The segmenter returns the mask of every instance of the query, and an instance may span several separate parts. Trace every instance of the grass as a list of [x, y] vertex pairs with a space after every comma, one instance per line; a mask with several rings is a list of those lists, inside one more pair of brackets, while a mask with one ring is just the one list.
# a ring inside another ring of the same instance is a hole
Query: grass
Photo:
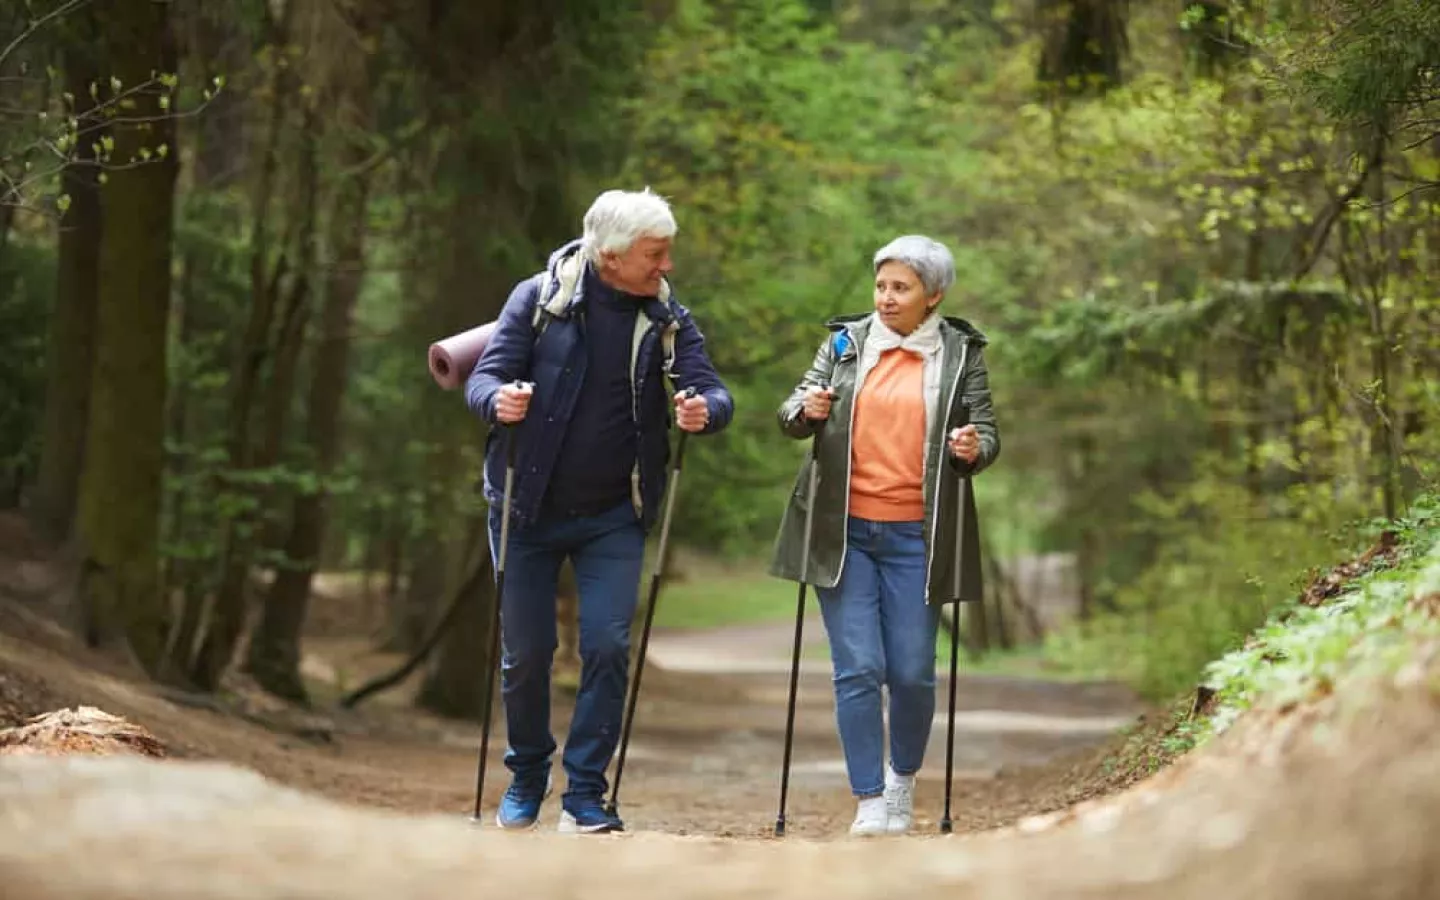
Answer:
[[[655, 628], [697, 629], [793, 621], [797, 588], [795, 583], [775, 578], [766, 573], [764, 560], [744, 560], [729, 562], [693, 557], [687, 560], [684, 580], [668, 583], [662, 588], [656, 613]], [[986, 674], [1045, 678], [1055, 680], [1085, 680], [1086, 674], [1055, 669], [1047, 659], [1041, 647], [1035, 645], [1006, 650], [995, 650], [972, 662], [962, 647], [959, 670], [967, 674]], [[949, 642], [943, 626], [936, 642], [936, 666], [948, 671]], [[806, 660], [829, 660], [828, 645], [807, 645], [802, 657]], [[807, 591], [807, 614], [817, 612], [814, 588]]]
[[[796, 584], [769, 576], [758, 563], [738, 563], [732, 566], [689, 570], [686, 580], [665, 584], [661, 590], [655, 615], [655, 628], [709, 628], [787, 620], [794, 615]], [[648, 591], [648, 581], [643, 588]]]

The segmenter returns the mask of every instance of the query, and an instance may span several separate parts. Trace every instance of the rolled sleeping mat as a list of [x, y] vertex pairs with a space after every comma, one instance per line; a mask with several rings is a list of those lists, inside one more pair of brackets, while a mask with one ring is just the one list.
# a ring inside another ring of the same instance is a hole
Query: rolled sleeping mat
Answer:
[[435, 381], [442, 389], [453, 390], [463, 385], [481, 356], [496, 326], [494, 321], [451, 336], [431, 344], [428, 350], [428, 364], [430, 372]]

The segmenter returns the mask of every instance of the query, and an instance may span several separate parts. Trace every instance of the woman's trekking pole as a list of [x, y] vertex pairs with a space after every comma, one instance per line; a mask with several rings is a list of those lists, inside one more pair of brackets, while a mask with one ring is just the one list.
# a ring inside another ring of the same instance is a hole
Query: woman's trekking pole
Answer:
[[941, 832], [947, 834], [952, 832], [951, 806], [952, 792], [955, 726], [956, 688], [958, 662], [959, 624], [960, 603], [956, 601], [953, 608], [949, 631], [950, 650], [948, 691], [949, 695], [948, 709], [944, 811], [940, 826]]
[[[681, 430], [667, 492], [659, 539], [636, 664], [636, 669], [627, 704], [612, 789], [606, 812], [611, 818], [617, 815], [619, 795], [629, 741], [637, 704], [645, 662], [667, 551], [668, 539], [679, 482], [688, 432]], [[684, 392], [685, 400], [697, 396], [694, 388], [687, 388]]]
[[514, 425], [505, 427], [504, 438], [506, 445], [506, 467], [504, 479], [500, 536], [495, 560], [496, 580], [493, 614], [490, 624], [490, 645], [482, 717], [482, 738], [478, 759], [475, 801], [472, 822], [480, 825], [483, 792], [490, 737], [495, 674], [499, 667], [501, 619], [501, 610], [503, 601], [510, 522], [511, 503], [516, 464], [517, 443]]
[[[965, 540], [965, 513], [970, 482], [969, 466], [967, 464], [957, 477], [957, 501], [955, 555], [953, 566], [954, 580], [954, 603], [949, 631], [950, 650], [949, 673], [945, 789], [943, 814], [940, 825], [941, 833], [948, 834], [952, 832], [951, 804], [952, 798], [956, 703], [959, 642], [959, 617], [961, 604], [962, 568]], [[962, 405], [960, 409], [960, 428], [969, 423], [969, 408]]]
[[[792, 753], [800, 658], [802, 646], [806, 591], [815, 502], [818, 487], [819, 445], [824, 422], [817, 424], [812, 440], [810, 467], [807, 492], [807, 505], [805, 513], [791, 663], [778, 815], [774, 827], [775, 836], [780, 837], [785, 834], [786, 822], [785, 814]], [[821, 385], [822, 390], [829, 390], [828, 385]]]

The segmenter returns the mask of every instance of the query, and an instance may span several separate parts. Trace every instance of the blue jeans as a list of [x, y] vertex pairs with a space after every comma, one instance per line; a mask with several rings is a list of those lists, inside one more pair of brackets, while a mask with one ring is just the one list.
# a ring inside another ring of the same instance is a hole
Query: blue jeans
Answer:
[[883, 794], [885, 730], [882, 703], [882, 686], [889, 688], [890, 764], [897, 774], [911, 775], [921, 768], [935, 712], [935, 643], [939, 612], [925, 602], [926, 567], [923, 522], [877, 522], [851, 517], [847, 524], [847, 550], [839, 583], [833, 588], [818, 588], [822, 615], [831, 648], [837, 723], [852, 791], [858, 798]]
[[[559, 570], [566, 555], [571, 557], [579, 594], [579, 650], [582, 663], [581, 680], [562, 762], [568, 778], [562, 805], [571, 810], [599, 802], [609, 788], [604, 774], [618, 743], [627, 688], [631, 622], [637, 607], [646, 536], [629, 501], [603, 513], [589, 517], [544, 519], [522, 528], [511, 527], [502, 607], [502, 690], [509, 744], [505, 762], [516, 778], [543, 783], [556, 745], [550, 726], [551, 672], [558, 640], [556, 597]], [[489, 524], [492, 554], [498, 550], [501, 510], [492, 507]]]

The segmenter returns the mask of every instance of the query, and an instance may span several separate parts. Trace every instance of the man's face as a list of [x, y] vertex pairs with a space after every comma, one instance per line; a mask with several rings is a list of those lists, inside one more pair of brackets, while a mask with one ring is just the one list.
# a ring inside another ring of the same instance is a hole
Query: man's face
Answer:
[[624, 253], [608, 253], [601, 256], [601, 274], [604, 281], [616, 288], [636, 296], [651, 297], [658, 294], [662, 280], [673, 268], [670, 256], [672, 242], [671, 238], [640, 237]]

